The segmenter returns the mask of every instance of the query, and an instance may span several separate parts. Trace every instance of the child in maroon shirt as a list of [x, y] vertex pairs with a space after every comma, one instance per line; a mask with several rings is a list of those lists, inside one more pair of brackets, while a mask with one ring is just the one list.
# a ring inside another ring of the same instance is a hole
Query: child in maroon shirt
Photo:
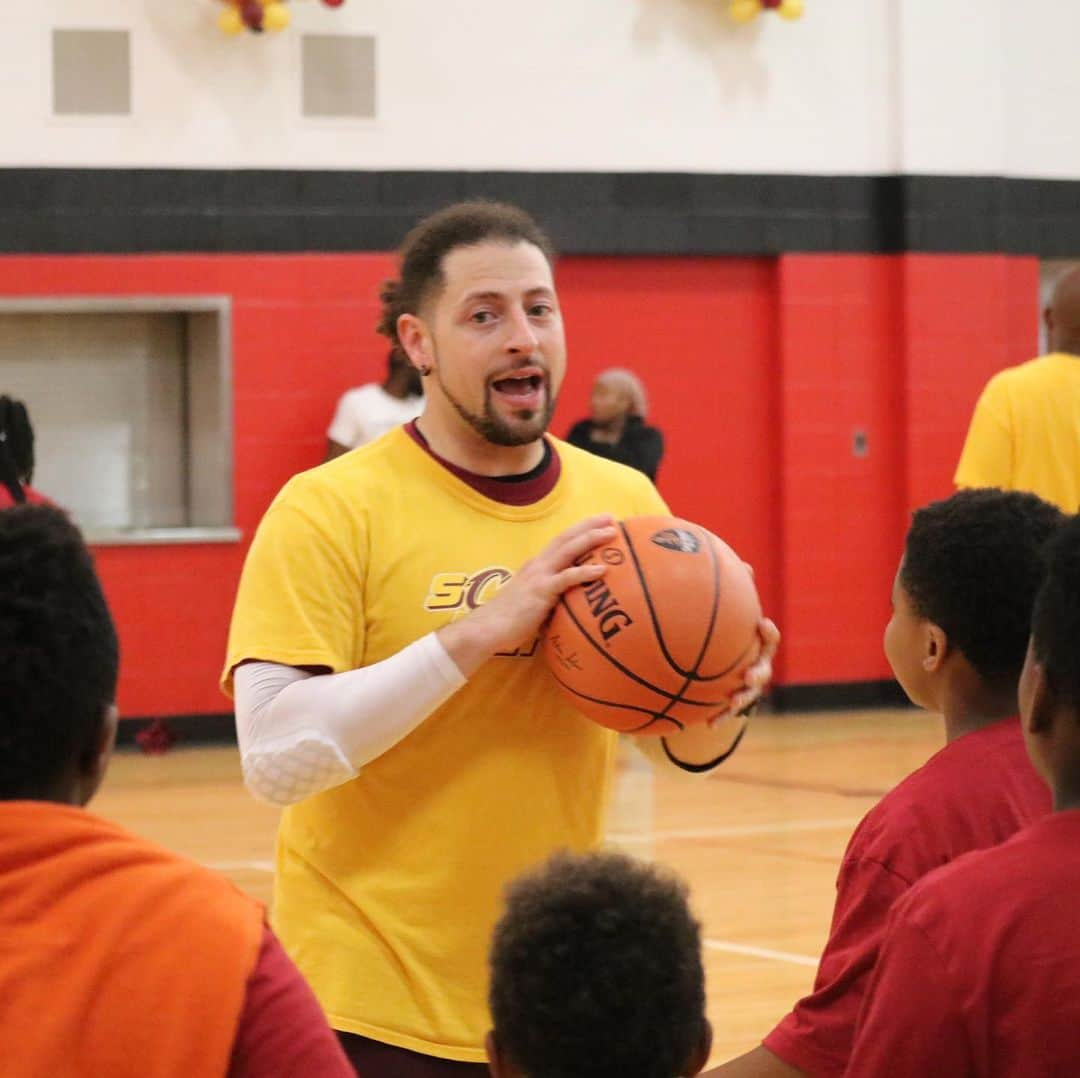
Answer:
[[887, 915], [892, 904], [925, 874], [970, 851], [996, 845], [1050, 811], [1049, 794], [1027, 759], [1017, 717], [1017, 688], [1034, 599], [1042, 578], [1041, 549], [1064, 519], [1058, 510], [1030, 494], [970, 489], [916, 511], [893, 587], [893, 613], [884, 635], [885, 652], [899, 682], [915, 705], [943, 714], [947, 745], [882, 799], [865, 817], [851, 838], [839, 871], [833, 920], [812, 993], [800, 1001], [756, 1049], [708, 1073], [726, 1078], [800, 1074], [840, 1077], [848, 1064], [858, 1015], [877, 957]]
[[1080, 934], [1077, 930], [1076, 896], [1080, 893], [1080, 589], [1080, 518], [1073, 518], [1050, 543], [1048, 572], [1036, 603], [1031, 641], [1020, 685], [1021, 722], [1032, 762], [1052, 787], [1055, 811], [996, 848], [971, 853], [925, 878], [894, 905], [858, 1027], [848, 1074], [900, 1078], [937, 1074], [1018, 1078], [1080, 1074]]

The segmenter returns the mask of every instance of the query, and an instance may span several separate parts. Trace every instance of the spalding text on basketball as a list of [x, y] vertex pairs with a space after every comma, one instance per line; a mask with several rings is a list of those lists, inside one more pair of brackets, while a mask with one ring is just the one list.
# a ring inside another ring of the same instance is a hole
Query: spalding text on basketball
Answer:
[[592, 616], [597, 620], [600, 633], [605, 642], [609, 641], [626, 627], [633, 624], [633, 619], [619, 604], [617, 600], [602, 579], [586, 587], [584, 593]]
[[[633, 618], [620, 604], [602, 578], [584, 588], [584, 593], [591, 615], [596, 619], [601, 636], [606, 643], [625, 628], [633, 623]], [[590, 550], [576, 560], [575, 564], [580, 565], [601, 562], [610, 565], [620, 564], [624, 557], [623, 552], [614, 546]]]

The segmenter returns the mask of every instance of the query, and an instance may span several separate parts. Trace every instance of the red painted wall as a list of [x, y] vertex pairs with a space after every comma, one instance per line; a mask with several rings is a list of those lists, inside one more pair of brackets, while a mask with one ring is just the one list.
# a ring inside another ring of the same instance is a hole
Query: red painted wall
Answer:
[[380, 376], [386, 347], [373, 332], [378, 284], [393, 271], [393, 258], [385, 255], [311, 256], [0, 257], [0, 294], [86, 296], [225, 294], [233, 299], [234, 489], [236, 523], [245, 534], [245, 544], [97, 548], [96, 559], [121, 637], [122, 667], [119, 702], [122, 713], [137, 716], [222, 712], [229, 706], [216, 687], [232, 604], [246, 543], [271, 498], [290, 475], [321, 461], [330, 409], [347, 386]]
[[[891, 675], [881, 647], [892, 582], [912, 509], [948, 494], [974, 402], [993, 372], [1031, 357], [1037, 349], [1038, 259], [1001, 256], [908, 255], [904, 256], [790, 255], [780, 258], [778, 286], [780, 370], [781, 522], [778, 622], [786, 636], [779, 678], [792, 684], [886, 678]], [[867, 455], [852, 452], [856, 429], [867, 434]]]
[[665, 432], [665, 451], [657, 485], [674, 513], [710, 527], [755, 566], [763, 601], [771, 609], [777, 600], [778, 479], [775, 263], [762, 259], [606, 259], [574, 258], [559, 263], [559, 288], [569, 343], [569, 370], [553, 429], [563, 436], [574, 421], [587, 415], [592, 378], [605, 367], [624, 366], [641, 373], [649, 394], [649, 420]]
[[[895, 259], [851, 256], [787, 256], [780, 261], [781, 408], [777, 435], [781, 443], [782, 598], [776, 617], [786, 639], [781, 677], [791, 683], [877, 679], [890, 676], [880, 643], [889, 599], [888, 589], [904, 531], [900, 501], [904, 470], [902, 439], [902, 342], [895, 329], [901, 312], [900, 267]], [[856, 456], [853, 443], [857, 430], [866, 434], [866, 456]]]
[[950, 489], [973, 406], [991, 373], [1035, 356], [1038, 345], [1039, 262], [1036, 258], [958, 255], [909, 255], [904, 260], [904, 323], [908, 408], [905, 436], [908, 460], [907, 509], [914, 509]]
[[[651, 395], [651, 419], [664, 429], [668, 446], [658, 485], [674, 511], [713, 528], [755, 565], [763, 598], [786, 634], [778, 680], [795, 683], [874, 679], [889, 676], [879, 643], [909, 508], [947, 493], [974, 399], [991, 372], [1035, 354], [1038, 261], [1000, 256], [863, 256], [789, 255], [774, 261], [760, 259], [566, 258], [558, 274], [570, 349], [570, 370], [553, 428], [560, 435], [587, 410], [591, 376], [608, 365], [629, 366], [642, 374]], [[374, 333], [377, 286], [394, 269], [391, 255], [282, 256], [0, 257], [0, 295], [228, 295], [233, 298], [236, 522], [246, 535], [244, 544], [98, 548], [98, 565], [121, 632], [124, 661], [119, 704], [128, 716], [216, 712], [228, 706], [215, 687], [231, 605], [246, 543], [270, 499], [290, 474], [319, 462], [331, 409], [345, 387], [380, 377], [386, 347]], [[867, 433], [867, 456], [851, 451], [856, 428]]]

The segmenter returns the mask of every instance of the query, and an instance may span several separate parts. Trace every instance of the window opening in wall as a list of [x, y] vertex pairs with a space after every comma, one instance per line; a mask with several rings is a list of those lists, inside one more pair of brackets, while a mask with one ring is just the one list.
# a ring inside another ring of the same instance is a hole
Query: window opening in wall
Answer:
[[25, 401], [36, 435], [35, 487], [69, 510], [92, 539], [124, 541], [165, 539], [179, 531], [203, 531], [206, 539], [232, 537], [232, 461], [230, 368], [228, 352], [228, 300], [183, 298], [188, 309], [171, 308], [171, 300], [119, 301], [83, 300], [0, 300], [0, 391]]

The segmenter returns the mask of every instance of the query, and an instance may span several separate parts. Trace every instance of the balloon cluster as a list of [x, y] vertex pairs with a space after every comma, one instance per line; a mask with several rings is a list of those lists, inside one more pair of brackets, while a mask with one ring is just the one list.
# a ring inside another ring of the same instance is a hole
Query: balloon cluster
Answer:
[[736, 23], [750, 23], [762, 10], [774, 10], [782, 17], [788, 20], [796, 20], [804, 14], [805, 7], [804, 0], [731, 0], [729, 7], [729, 14]]
[[[218, 17], [219, 28], [225, 33], [231, 35], [242, 33], [245, 29], [255, 33], [274, 32], [285, 29], [291, 21], [291, 14], [287, 5], [287, 0], [223, 0], [226, 9]], [[329, 7], [340, 7], [345, 0], [322, 0], [323, 4]]]

